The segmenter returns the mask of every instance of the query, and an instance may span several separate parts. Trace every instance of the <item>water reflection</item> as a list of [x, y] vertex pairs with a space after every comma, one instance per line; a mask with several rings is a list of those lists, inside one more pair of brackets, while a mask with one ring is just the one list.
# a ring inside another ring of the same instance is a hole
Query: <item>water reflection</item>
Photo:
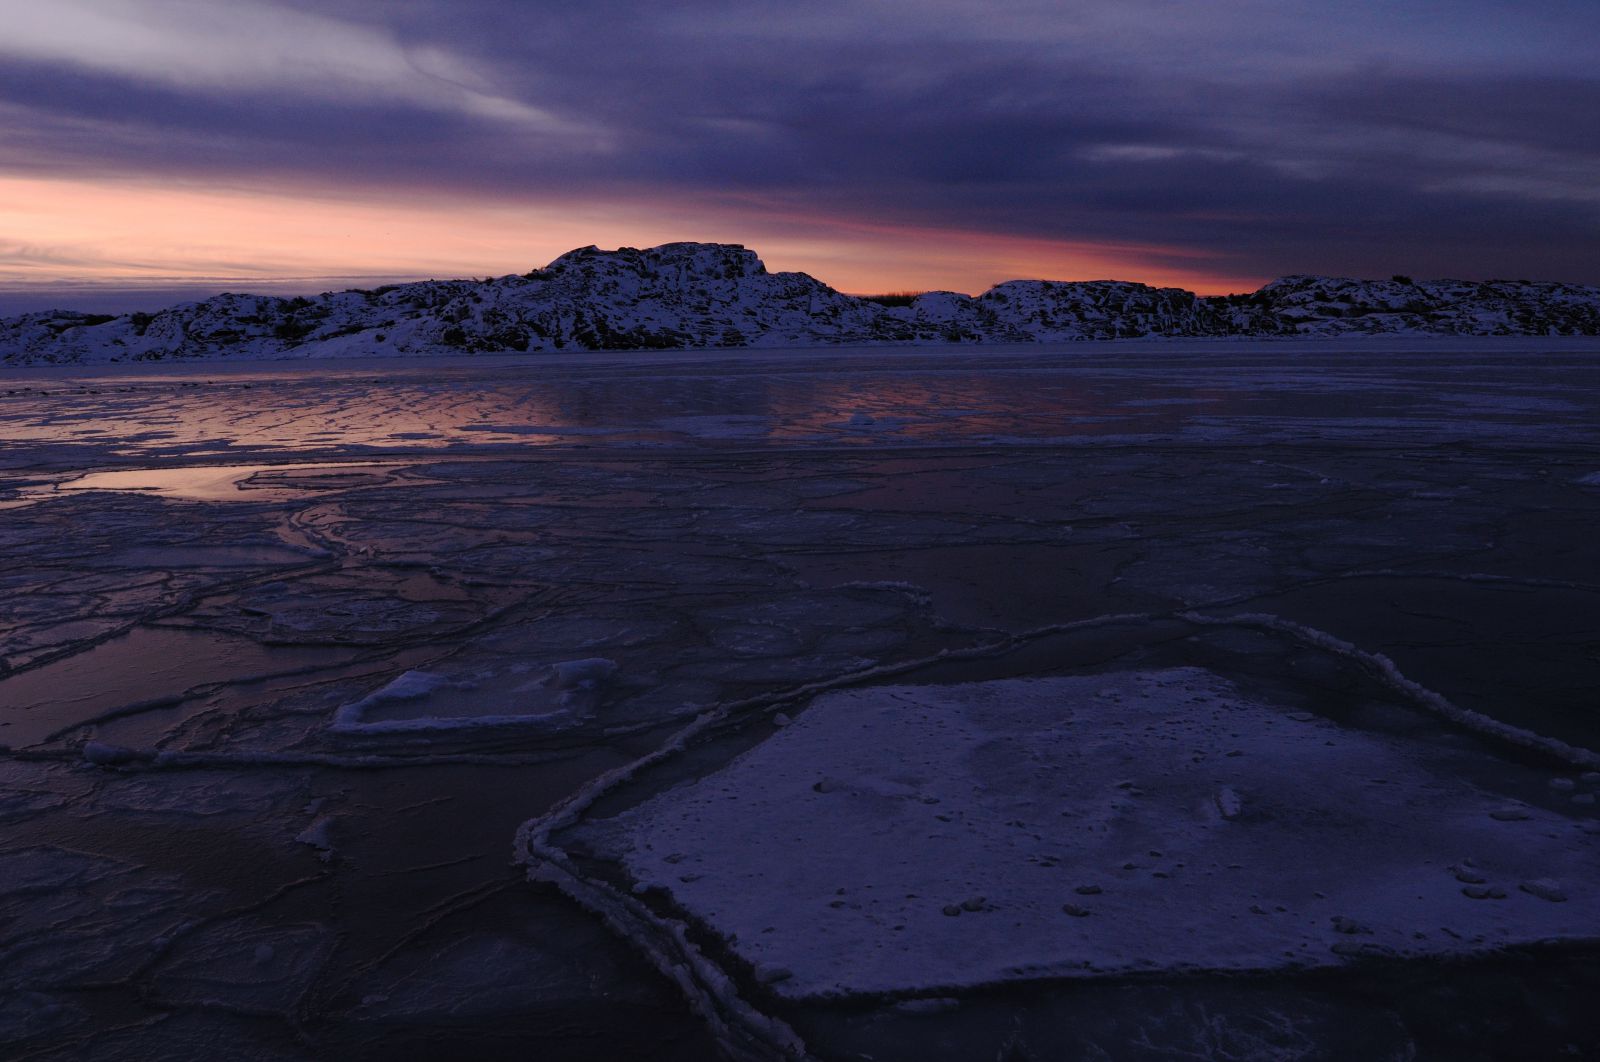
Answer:
[[[28, 379], [0, 396], [0, 468], [78, 467], [211, 456], [266, 462], [274, 456], [427, 453], [454, 448], [711, 444], [949, 444], [1225, 432], [1242, 421], [1307, 428], [1323, 423], [1359, 430], [1362, 422], [1447, 419], [1459, 426], [1462, 405], [1475, 409], [1475, 432], [1524, 429], [1540, 420], [1575, 428], [1600, 420], [1593, 389], [1573, 391], [1569, 384], [1594, 371], [1591, 357], [1547, 354], [1535, 359], [1509, 354], [1472, 362], [1470, 374], [1430, 354], [1398, 354], [1370, 345], [1305, 353], [1200, 347], [1181, 357], [1120, 351], [1113, 357], [1048, 352], [802, 353], [726, 358], [640, 358], [597, 365], [567, 361], [396, 363], [378, 371], [298, 364], [267, 365], [221, 373], [193, 366], [139, 376], [122, 367], [72, 370]], [[233, 496], [228, 484], [198, 485], [144, 484], [188, 497]], [[1557, 391], [1580, 396], [1553, 406], [1548, 399]]]
[[193, 465], [159, 468], [135, 468], [87, 473], [72, 478], [27, 486], [17, 491], [14, 497], [0, 503], [0, 509], [22, 507], [66, 494], [91, 491], [132, 492], [196, 501], [282, 501], [323, 490], [347, 490], [387, 483], [399, 462], [365, 462], [232, 465], [228, 464]]

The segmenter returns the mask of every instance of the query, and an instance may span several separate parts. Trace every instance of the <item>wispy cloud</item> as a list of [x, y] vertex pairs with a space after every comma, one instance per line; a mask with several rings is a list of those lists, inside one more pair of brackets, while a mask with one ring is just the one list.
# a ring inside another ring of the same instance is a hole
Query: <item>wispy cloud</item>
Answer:
[[503, 121], [536, 133], [567, 135], [597, 131], [530, 103], [501, 94], [479, 63], [443, 45], [404, 42], [390, 29], [258, 0], [50, 0], [49, 4], [8, 0], [0, 5], [0, 54], [196, 90], [272, 91], [293, 99], [399, 103]]

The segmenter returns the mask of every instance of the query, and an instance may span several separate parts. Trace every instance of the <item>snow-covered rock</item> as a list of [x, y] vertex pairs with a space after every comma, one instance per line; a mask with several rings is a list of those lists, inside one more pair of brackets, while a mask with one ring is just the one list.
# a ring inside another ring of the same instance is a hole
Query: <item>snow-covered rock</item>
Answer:
[[1015, 331], [1022, 340], [1109, 339], [1148, 336], [1200, 336], [1229, 334], [1225, 321], [1207, 301], [1185, 290], [1118, 281], [1060, 282], [1019, 280], [999, 284], [974, 300], [981, 313], [989, 312], [1000, 327]]
[[0, 363], [31, 364], [174, 359], [320, 357], [602, 349], [616, 350], [925, 342], [1017, 342], [1169, 336], [1339, 335], [1357, 333], [1513, 335], [1600, 334], [1600, 288], [1521, 281], [1368, 281], [1308, 276], [1285, 277], [1250, 295], [1201, 297], [1187, 291], [1118, 281], [1008, 281], [977, 297], [933, 291], [908, 300], [848, 297], [804, 273], [769, 273], [753, 252], [739, 245], [685, 242], [643, 250], [579, 248], [530, 273], [477, 280], [429, 281], [295, 298], [226, 294], [161, 310], [116, 316], [50, 311], [0, 320]]
[[1452, 280], [1415, 282], [1403, 277], [1380, 281], [1297, 275], [1275, 280], [1244, 300], [1232, 299], [1232, 325], [1245, 329], [1277, 325], [1279, 331], [1311, 335], [1344, 335], [1354, 333], [1410, 333], [1468, 335], [1600, 335], [1600, 288], [1524, 281], [1475, 282]]

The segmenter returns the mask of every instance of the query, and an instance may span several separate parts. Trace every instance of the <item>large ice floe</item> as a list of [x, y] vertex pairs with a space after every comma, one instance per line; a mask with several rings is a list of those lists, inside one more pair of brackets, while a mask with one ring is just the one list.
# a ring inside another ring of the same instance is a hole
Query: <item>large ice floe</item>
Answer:
[[1251, 696], [1210, 670], [1183, 667], [1097, 675], [843, 690], [821, 696], [791, 724], [714, 772], [576, 828], [571, 842], [619, 865], [634, 894], [712, 931], [769, 990], [793, 1000], [864, 994], [926, 994], [1020, 980], [1182, 972], [1305, 969], [1374, 957], [1458, 956], [1523, 944], [1600, 936], [1600, 857], [1589, 822], [1538, 806], [1545, 773], [1502, 762], [1488, 747], [1459, 736], [1407, 737], [1354, 729]]

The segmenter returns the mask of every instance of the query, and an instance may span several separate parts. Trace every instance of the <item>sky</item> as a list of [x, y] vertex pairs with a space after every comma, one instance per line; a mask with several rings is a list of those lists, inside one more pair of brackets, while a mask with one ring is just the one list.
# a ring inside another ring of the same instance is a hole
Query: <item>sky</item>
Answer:
[[576, 246], [648, 246], [677, 239], [745, 243], [775, 269], [801, 269], [847, 292], [955, 289], [973, 294], [1007, 278], [1128, 279], [1213, 293], [1248, 290], [1283, 274], [1554, 279], [1600, 285], [1600, 13], [1596, 0], [1207, 0], [878, 0], [685, 0], [323, 0], [0, 0], [0, 313], [47, 307], [148, 309], [215, 291], [309, 292], [407, 279], [523, 273]]

